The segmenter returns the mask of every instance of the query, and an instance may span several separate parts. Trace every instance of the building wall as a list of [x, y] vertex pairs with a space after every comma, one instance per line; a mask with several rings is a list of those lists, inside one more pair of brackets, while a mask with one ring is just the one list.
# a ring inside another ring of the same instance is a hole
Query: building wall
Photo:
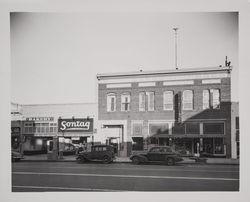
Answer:
[[[188, 90], [192, 90], [194, 93], [194, 98], [193, 102], [194, 106], [193, 110], [182, 111], [182, 122], [189, 121], [197, 121], [219, 120], [225, 122], [225, 135], [216, 135], [219, 137], [224, 137], [224, 141], [227, 146], [227, 156], [231, 156], [231, 86], [230, 75], [226, 72], [227, 76], [220, 78], [215, 78], [220, 80], [220, 83], [214, 83], [206, 84], [202, 83], [208, 73], [203, 73], [204, 77], [202, 78], [195, 79], [197, 72], [191, 72], [193, 73], [180, 74], [176, 73], [177, 77], [180, 75], [184, 77], [192, 77], [193, 84], [181, 84], [181, 81], [178, 85], [164, 86], [165, 79], [167, 74], [161, 76], [157, 75], [137, 76], [123, 76], [114, 76], [99, 80], [98, 91], [98, 116], [100, 121], [109, 120], [112, 124], [112, 120], [127, 120], [127, 137], [128, 141], [131, 141], [132, 134], [131, 133], [132, 122], [137, 120], [143, 122], [143, 134], [144, 138], [149, 135], [148, 132], [148, 125], [150, 121], [166, 121], [166, 120], [174, 122], [175, 118], [175, 111], [163, 111], [163, 92], [167, 90], [174, 91], [174, 94]], [[209, 109], [203, 110], [203, 89], [220, 89], [221, 101], [220, 109]], [[149, 91], [155, 92], [155, 111], [139, 111], [139, 92], [144, 92]], [[121, 93], [129, 92], [131, 94], [130, 111], [126, 112], [121, 112]], [[116, 112], [107, 112], [107, 94], [114, 93], [116, 94]], [[155, 86], [139, 87], [139, 82], [136, 82], [136, 78], [139, 80], [145, 79], [155, 83]], [[132, 86], [128, 87], [120, 87], [113, 84], [121, 83], [123, 79]], [[111, 81], [114, 87], [108, 86]], [[212, 73], [216, 75], [217, 71]]]
[[[237, 102], [232, 102], [231, 117], [232, 117], [231, 120], [231, 128], [232, 132], [230, 133], [232, 134], [231, 137], [231, 144], [232, 154], [231, 158], [236, 158], [238, 157], [237, 153], [237, 149], [238, 150], [240, 149], [236, 147], [240, 147], [239, 146], [239, 127], [237, 130], [236, 123], [236, 117], [239, 117], [239, 103]], [[238, 146], [237, 145], [238, 142]]]

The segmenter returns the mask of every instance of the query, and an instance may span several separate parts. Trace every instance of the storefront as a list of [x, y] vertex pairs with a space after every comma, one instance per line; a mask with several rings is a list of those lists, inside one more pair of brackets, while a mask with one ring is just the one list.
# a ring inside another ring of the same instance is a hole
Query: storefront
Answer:
[[89, 143], [94, 144], [94, 122], [93, 118], [76, 118], [72, 117], [70, 120], [70, 118], [66, 119], [59, 118], [58, 121], [58, 137], [60, 137], [62, 142], [66, 143], [70, 143], [74, 145], [87, 144]]

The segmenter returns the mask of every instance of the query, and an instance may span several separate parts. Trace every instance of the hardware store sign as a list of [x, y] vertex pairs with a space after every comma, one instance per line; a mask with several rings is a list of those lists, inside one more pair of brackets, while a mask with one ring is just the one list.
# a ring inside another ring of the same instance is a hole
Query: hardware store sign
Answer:
[[85, 133], [93, 132], [93, 119], [89, 118], [91, 119], [58, 119], [58, 131], [61, 132], [87, 132]]

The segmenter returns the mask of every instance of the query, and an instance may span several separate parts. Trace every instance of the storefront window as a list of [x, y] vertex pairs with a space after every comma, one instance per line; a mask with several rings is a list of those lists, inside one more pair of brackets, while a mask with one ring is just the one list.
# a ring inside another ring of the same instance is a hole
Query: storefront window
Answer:
[[184, 124], [186, 125], [186, 134], [200, 134], [200, 124], [198, 123], [188, 123]]
[[203, 133], [206, 134], [224, 134], [224, 123], [203, 123]]
[[175, 124], [173, 128], [172, 129], [172, 133], [175, 134], [185, 134], [185, 125], [183, 124]]
[[214, 138], [214, 143], [215, 149], [214, 153], [217, 154], [224, 154], [224, 151], [223, 138]]
[[149, 129], [150, 135], [161, 134], [169, 134], [169, 127], [168, 123], [163, 123], [165, 124], [149, 124]]

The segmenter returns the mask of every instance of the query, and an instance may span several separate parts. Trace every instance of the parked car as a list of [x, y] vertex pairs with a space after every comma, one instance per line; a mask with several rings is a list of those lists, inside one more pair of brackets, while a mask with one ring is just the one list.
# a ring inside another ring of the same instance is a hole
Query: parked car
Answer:
[[17, 162], [21, 160], [22, 158], [23, 160], [23, 156], [21, 155], [22, 154], [16, 151], [12, 151], [11, 154], [12, 158], [12, 162]]
[[83, 162], [81, 163], [88, 161], [99, 161], [105, 163], [111, 163], [115, 158], [114, 154], [114, 150], [113, 146], [109, 145], [93, 145], [90, 151], [86, 151], [86, 150], [81, 152], [77, 155], [76, 160], [79, 162]]
[[133, 164], [137, 164], [151, 162], [164, 162], [168, 165], [173, 165], [177, 162], [182, 161], [181, 155], [172, 148], [168, 146], [157, 146], [153, 147], [148, 151], [134, 154], [130, 156], [130, 161], [131, 159]]

